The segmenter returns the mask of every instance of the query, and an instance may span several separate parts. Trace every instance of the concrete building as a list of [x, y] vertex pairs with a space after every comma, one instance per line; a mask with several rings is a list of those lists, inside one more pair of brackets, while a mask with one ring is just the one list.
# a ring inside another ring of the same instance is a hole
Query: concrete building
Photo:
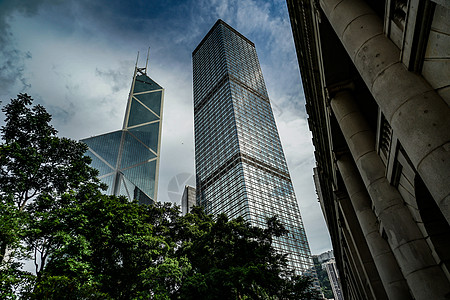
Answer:
[[91, 166], [99, 170], [99, 179], [108, 186], [106, 193], [112, 195], [122, 195], [127, 197], [131, 200], [136, 199], [143, 204], [152, 204], [156, 199], [157, 195], [160, 151], [163, 101], [164, 89], [147, 76], [147, 68], [138, 68], [136, 64], [129, 96], [122, 130], [116, 131], [80, 140], [88, 145], [89, 149], [86, 154], [92, 158]]
[[291, 22], [305, 94], [309, 126], [312, 132], [317, 166], [315, 182], [332, 241], [345, 299], [450, 299], [450, 293], [450, 86], [450, 2], [445, 0], [420, 1], [416, 0], [287, 0]]
[[327, 261], [333, 258], [334, 258], [333, 250], [331, 250], [326, 252], [325, 252], [318, 255], [317, 254], [317, 259], [319, 263], [322, 263]]
[[181, 203], [182, 214], [183, 216], [190, 212], [192, 208], [192, 207], [196, 205], [196, 190], [193, 186], [186, 185], [182, 196]]
[[341, 290], [340, 285], [339, 273], [336, 266], [335, 259], [331, 258], [322, 264], [322, 267], [326, 270], [330, 283], [334, 297], [335, 300], [344, 300]]
[[299, 274], [314, 268], [299, 209], [288, 170], [254, 44], [222, 20], [218, 20], [193, 52], [193, 78], [197, 203], [205, 208], [206, 212], [214, 214], [225, 213], [230, 218], [241, 216], [255, 226], [266, 227], [266, 218], [276, 215], [289, 231], [289, 235], [275, 238], [274, 245], [277, 250], [286, 254], [291, 268]]

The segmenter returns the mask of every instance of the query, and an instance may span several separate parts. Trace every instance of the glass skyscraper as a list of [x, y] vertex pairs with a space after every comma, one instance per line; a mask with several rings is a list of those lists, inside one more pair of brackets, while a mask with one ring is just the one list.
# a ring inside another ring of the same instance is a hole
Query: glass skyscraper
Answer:
[[86, 154], [92, 158], [91, 166], [99, 170], [99, 179], [108, 186], [106, 193], [113, 195], [122, 195], [127, 197], [131, 200], [136, 199], [142, 204], [151, 204], [156, 201], [158, 182], [163, 102], [164, 89], [146, 75], [147, 68], [138, 68], [136, 65], [122, 130], [111, 132], [81, 140], [88, 145], [89, 149]]
[[262, 227], [266, 226], [266, 218], [276, 214], [289, 231], [289, 235], [278, 238], [275, 242], [275, 246], [279, 251], [288, 255], [289, 265], [299, 273], [308, 273], [313, 266], [308, 243], [272, 111], [254, 44], [223, 21], [219, 19], [193, 52], [193, 78], [196, 168], [197, 184], [197, 202], [204, 207], [209, 214], [225, 213], [231, 218], [242, 216], [253, 225]]

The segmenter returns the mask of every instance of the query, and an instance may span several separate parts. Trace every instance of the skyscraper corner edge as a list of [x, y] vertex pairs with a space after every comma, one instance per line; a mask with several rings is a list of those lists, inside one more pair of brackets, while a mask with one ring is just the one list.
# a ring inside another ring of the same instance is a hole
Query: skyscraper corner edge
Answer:
[[255, 46], [253, 42], [252, 42], [247, 38], [232, 27], [224, 21], [222, 19], [218, 19], [216, 22], [208, 32], [197, 46], [192, 53], [192, 55], [193, 57], [198, 50], [208, 38], [215, 29], [216, 27], [220, 25], [220, 24], [225, 26], [231, 30], [236, 34], [242, 38], [255, 48]]

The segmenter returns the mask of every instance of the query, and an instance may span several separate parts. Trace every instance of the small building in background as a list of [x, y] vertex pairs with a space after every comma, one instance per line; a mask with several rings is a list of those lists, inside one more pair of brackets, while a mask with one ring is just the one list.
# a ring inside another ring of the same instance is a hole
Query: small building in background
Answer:
[[329, 251], [323, 253], [319, 255], [317, 255], [318, 262], [321, 263], [328, 261], [331, 259], [334, 259], [334, 255], [333, 250], [329, 250]]
[[190, 212], [192, 208], [192, 207], [196, 205], [196, 190], [193, 186], [186, 185], [182, 196], [181, 203], [182, 214], [183, 216]]
[[336, 264], [334, 257], [329, 259], [321, 265], [326, 270], [330, 283], [334, 297], [335, 300], [344, 300], [340, 286], [339, 273], [337, 269]]

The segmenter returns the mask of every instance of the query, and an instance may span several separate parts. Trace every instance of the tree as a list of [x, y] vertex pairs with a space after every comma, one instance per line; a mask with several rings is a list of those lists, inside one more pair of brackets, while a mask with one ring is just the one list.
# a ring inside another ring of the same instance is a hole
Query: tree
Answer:
[[179, 290], [175, 294], [175, 298], [180, 299], [316, 299], [317, 293], [312, 288], [310, 279], [302, 276], [294, 276], [293, 272], [287, 268], [286, 257], [276, 252], [272, 246], [273, 238], [286, 234], [288, 232], [275, 217], [267, 219], [267, 229], [252, 226], [241, 217], [230, 220], [223, 214], [213, 217], [204, 213], [200, 208], [195, 208], [193, 212], [180, 219], [181, 246], [177, 250], [177, 255], [187, 257], [192, 266]]
[[[56, 136], [56, 130], [49, 124], [51, 117], [41, 105], [31, 106], [32, 100], [27, 94], [21, 94], [2, 109], [6, 115], [6, 123], [1, 132], [4, 143], [0, 145], [0, 222], [0, 291], [3, 298], [12, 299], [19, 297], [26, 299], [253, 299], [315, 299], [316, 295], [308, 278], [294, 275], [287, 267], [286, 258], [276, 252], [272, 246], [273, 238], [288, 233], [276, 218], [269, 218], [265, 229], [251, 226], [241, 218], [230, 220], [224, 215], [212, 216], [197, 207], [192, 213], [182, 217], [178, 208], [170, 204], [139, 205], [136, 201], [130, 202], [125, 198], [104, 195], [94, 169], [89, 166], [90, 159], [84, 155], [87, 148], [84, 144]], [[37, 265], [35, 274], [22, 271], [20, 260], [29, 257]]]
[[0, 184], [2, 188], [2, 195], [10, 198], [19, 210], [23, 210], [28, 203], [38, 195], [45, 194], [57, 197], [69, 191], [79, 190], [81, 184], [97, 183], [96, 176], [99, 172], [89, 166], [90, 158], [84, 155], [87, 149], [85, 144], [70, 139], [57, 137], [57, 130], [50, 124], [51, 116], [42, 105], [31, 106], [33, 99], [26, 94], [19, 94], [17, 99], [12, 99], [10, 104], [6, 105], [2, 110], [6, 116], [6, 123], [1, 129], [1, 136], [5, 143], [1, 145]]
[[[33, 101], [31, 97], [26, 94], [20, 94], [2, 109], [6, 116], [5, 124], [0, 131], [3, 142], [0, 146], [0, 206], [1, 210], [0, 223], [0, 269], [2, 273], [2, 290], [5, 286], [3, 282], [16, 282], [13, 278], [4, 276], [20, 273], [22, 277], [31, 275], [20, 271], [20, 264], [16, 259], [34, 258], [38, 279], [42, 271], [49, 255], [55, 248], [53, 232], [58, 221], [54, 216], [54, 212], [62, 209], [65, 204], [66, 194], [74, 193], [92, 186], [94, 190], [99, 188], [100, 184], [96, 176], [99, 172], [89, 166], [90, 159], [84, 155], [87, 149], [85, 144], [65, 138], [56, 137], [57, 131], [50, 125], [51, 115], [40, 105], [31, 106]], [[3, 272], [14, 268], [15, 272]]]
[[216, 217], [205, 214], [199, 207], [191, 214], [181, 217], [178, 209], [170, 204], [139, 205], [136, 201], [131, 203], [124, 198], [101, 195], [96, 201], [87, 201], [71, 214], [72, 223], [68, 224], [63, 240], [64, 246], [54, 253], [32, 295], [37, 298], [56, 299], [102, 298], [121, 299], [316, 299], [316, 291], [312, 289], [310, 279], [294, 275], [287, 270], [285, 257], [275, 252], [271, 244], [274, 236], [284, 234], [285, 230], [275, 218], [269, 220], [267, 230], [251, 226], [241, 218], [230, 220], [223, 214]]
[[[32, 297], [51, 299], [68, 299], [91, 298], [131, 299], [156, 297], [168, 299], [171, 291], [169, 286], [180, 282], [183, 270], [189, 268], [189, 264], [186, 260], [178, 259], [173, 255], [174, 245], [173, 240], [169, 237], [166, 224], [171, 215], [178, 216], [178, 211], [166, 204], [140, 205], [136, 202], [128, 202], [127, 198], [102, 195], [98, 195], [94, 199], [90, 199], [73, 208], [66, 220], [66, 229], [60, 232], [62, 246], [52, 254], [52, 258], [46, 266], [41, 279]], [[66, 291], [72, 291], [69, 296]]]

